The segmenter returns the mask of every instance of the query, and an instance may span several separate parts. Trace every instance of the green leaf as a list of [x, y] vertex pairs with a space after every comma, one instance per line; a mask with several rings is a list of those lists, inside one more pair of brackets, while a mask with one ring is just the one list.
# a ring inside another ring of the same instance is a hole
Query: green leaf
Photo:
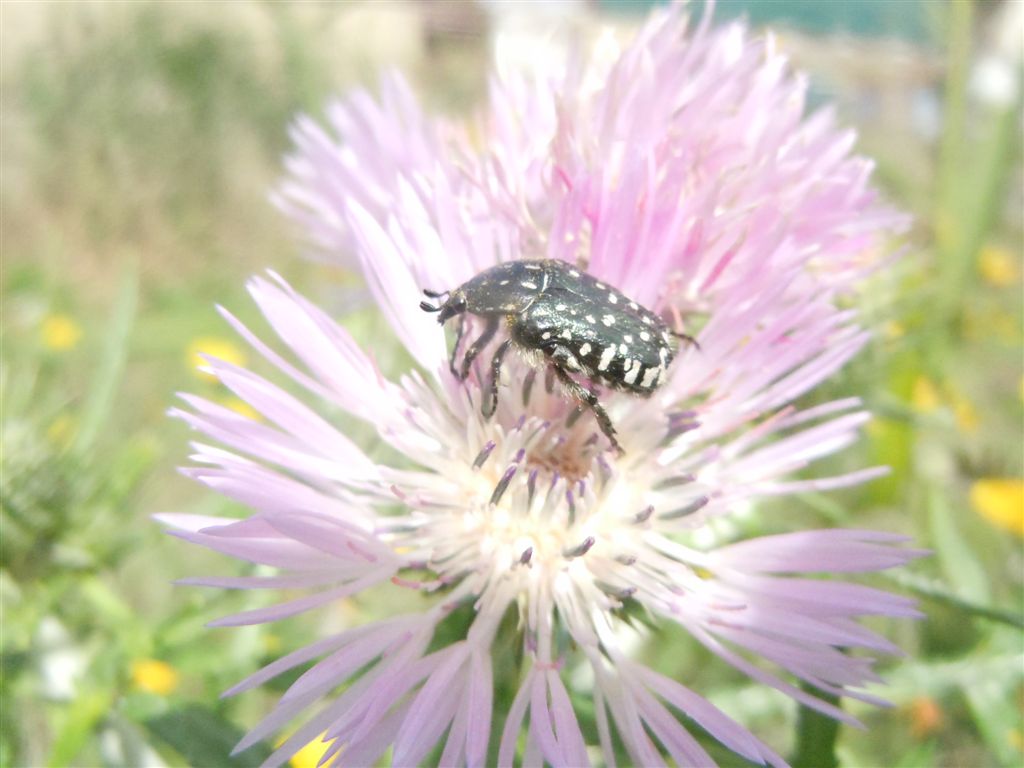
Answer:
[[138, 296], [138, 276], [135, 268], [129, 268], [124, 275], [111, 317], [88, 396], [81, 415], [80, 427], [73, 447], [80, 452], [88, 452], [93, 446], [104, 424], [111, 414], [127, 360], [129, 340], [135, 316]]
[[85, 602], [91, 612], [103, 625], [111, 627], [118, 627], [118, 634], [122, 636], [126, 634], [137, 634], [140, 630], [138, 626], [137, 614], [121, 595], [116, 592], [107, 584], [99, 578], [90, 576], [82, 579], [78, 586], [78, 593]]
[[[887, 673], [886, 695], [899, 704], [908, 704], [915, 698], [922, 695], [938, 699], [948, 698], [956, 691], [970, 688], [979, 680], [997, 680], [1009, 692], [1024, 682], [1024, 655], [1019, 651], [1019, 634], [1018, 645], [1012, 650], [1001, 650], [992, 643], [985, 654], [973, 653], [953, 661], [906, 660]], [[995, 638], [1007, 637], [1018, 633], [1006, 632], [996, 632]]]
[[967, 304], [963, 299], [975, 279], [975, 263], [978, 252], [998, 224], [1020, 144], [1019, 121], [1022, 94], [1020, 87], [1010, 103], [994, 107], [982, 105], [982, 115], [968, 97], [968, 85], [972, 69], [972, 48], [982, 24], [974, 11], [982, 5], [966, 0], [955, 0], [947, 4], [949, 25], [947, 44], [945, 110], [936, 189], [935, 231], [938, 254], [936, 279], [939, 289], [934, 306], [930, 337], [933, 360], [950, 359], [950, 343]]
[[[1020, 765], [1022, 757], [1019, 746], [1015, 742], [1014, 733], [1019, 734], [1021, 719], [1017, 698], [1022, 675], [1019, 669], [1006, 675], [980, 676], [962, 685], [961, 690], [971, 710], [974, 722], [989, 749], [996, 755], [1000, 765], [1009, 766]], [[1003, 629], [1003, 639], [1006, 645], [1020, 647], [1020, 634]]]
[[974, 722], [981, 733], [987, 746], [997, 755], [999, 764], [1005, 766], [1020, 765], [1021, 755], [1017, 747], [1013, 744], [1012, 735], [1020, 726], [1020, 715], [1012, 696], [997, 681], [985, 680], [978, 680], [962, 689], [972, 712]]
[[51, 752], [47, 761], [47, 766], [65, 766], [75, 764], [76, 758], [95, 731], [100, 721], [110, 710], [113, 698], [111, 690], [85, 692], [76, 698], [66, 713], [64, 723], [56, 735]]
[[987, 577], [977, 558], [964, 537], [957, 527], [952, 509], [948, 503], [942, 490], [934, 486], [928, 490], [928, 508], [932, 539], [936, 546], [936, 553], [944, 575], [949, 585], [955, 585], [957, 594], [966, 599], [979, 604], [986, 604], [990, 602], [990, 591]]
[[936, 752], [937, 750], [935, 741], [927, 741], [910, 747], [906, 753], [900, 757], [898, 762], [894, 764], [894, 768], [931, 768], [936, 765]]
[[804, 503], [811, 509], [818, 513], [832, 525], [838, 525], [845, 524], [849, 517], [849, 511], [842, 503], [824, 493], [818, 492], [807, 492], [795, 495], [797, 499]]
[[231, 756], [231, 751], [244, 734], [242, 730], [212, 710], [197, 704], [190, 704], [147, 721], [143, 724], [150, 734], [173, 748], [192, 766], [259, 766], [272, 752], [262, 742], [235, 756]]

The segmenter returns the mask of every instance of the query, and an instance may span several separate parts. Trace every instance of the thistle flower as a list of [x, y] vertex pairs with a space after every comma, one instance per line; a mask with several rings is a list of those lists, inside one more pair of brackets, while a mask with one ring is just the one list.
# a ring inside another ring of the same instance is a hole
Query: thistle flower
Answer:
[[[329, 259], [351, 250], [373, 296], [417, 366], [397, 381], [388, 380], [344, 328], [274, 275], [252, 279], [248, 289], [290, 356], [282, 355], [226, 311], [222, 313], [253, 349], [309, 395], [303, 401], [273, 382], [226, 361], [209, 359], [209, 370], [264, 418], [260, 423], [193, 395], [174, 414], [225, 447], [197, 443], [189, 476], [254, 509], [243, 521], [183, 514], [161, 516], [178, 537], [281, 572], [277, 575], [190, 579], [190, 583], [226, 588], [308, 589], [310, 594], [213, 622], [220, 627], [277, 621], [373, 588], [424, 595], [424, 607], [329, 635], [270, 664], [227, 692], [238, 694], [300, 665], [310, 665], [237, 748], [243, 749], [299, 718], [301, 724], [267, 761], [278, 765], [320, 734], [329, 743], [325, 763], [369, 765], [392, 747], [392, 763], [584, 765], [597, 758], [614, 765], [619, 748], [637, 765], [712, 763], [692, 731], [701, 730], [756, 764], [783, 765], [778, 755], [699, 694], [631, 658], [632, 610], [643, 609], [655, 623], [676, 624], [723, 661], [799, 702], [847, 723], [856, 718], [806, 690], [882, 703], [862, 687], [878, 680], [870, 659], [845, 649], [897, 653], [894, 645], [856, 622], [862, 616], [915, 617], [911, 601], [863, 586], [808, 574], [866, 572], [898, 566], [918, 555], [898, 535], [858, 530], [810, 530], [729, 543], [729, 521], [763, 497], [848, 486], [879, 475], [877, 467], [831, 477], [793, 479], [793, 473], [853, 442], [867, 415], [854, 397], [802, 409], [792, 403], [850, 360], [867, 338], [836, 299], [876, 265], [883, 239], [902, 219], [875, 203], [866, 161], [848, 156], [850, 137], [835, 132], [828, 114], [802, 119], [804, 87], [765, 41], [751, 40], [739, 24], [715, 31], [705, 18], [691, 33], [683, 8], [657, 13], [619, 57], [578, 63], [549, 81], [495, 80], [489, 109], [474, 132], [424, 117], [400, 79], [388, 79], [380, 105], [362, 93], [330, 110], [335, 138], [304, 119], [279, 198]], [[496, 413], [488, 420], [480, 413], [486, 377], [474, 369], [465, 383], [451, 376], [443, 332], [417, 306], [423, 287], [454, 287], [493, 263], [538, 256], [576, 262], [638, 301], [686, 324], [701, 346], [681, 349], [664, 384], [648, 400], [610, 391], [601, 395], [625, 453], [614, 453], [589, 414], [533, 374], [527, 358], [506, 357]], [[373, 459], [332, 423], [339, 410], [373, 427], [388, 458]], [[495, 707], [495, 661], [504, 668], [520, 658], [523, 664], [512, 704]], [[592, 697], [598, 740], [587, 745], [569, 691]]]

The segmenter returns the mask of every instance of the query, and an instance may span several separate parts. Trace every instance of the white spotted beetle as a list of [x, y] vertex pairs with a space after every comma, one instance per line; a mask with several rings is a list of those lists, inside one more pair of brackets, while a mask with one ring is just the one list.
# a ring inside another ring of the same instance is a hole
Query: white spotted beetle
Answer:
[[455, 363], [465, 324], [460, 321], [450, 360], [451, 373], [461, 381], [466, 379], [473, 361], [494, 338], [504, 317], [509, 336], [497, 346], [491, 361], [490, 400], [483, 403], [482, 412], [488, 419], [496, 410], [500, 369], [507, 350], [514, 345], [534, 368], [549, 367], [571, 397], [591, 408], [601, 429], [614, 448], [621, 453], [611, 421], [594, 392], [572, 378], [572, 373], [614, 389], [647, 397], [663, 383], [675, 354], [674, 340], [678, 337], [696, 346], [694, 338], [671, 330], [657, 315], [592, 276], [558, 259], [514, 260], [487, 269], [449, 292], [423, 291], [428, 298], [442, 300], [437, 306], [421, 301], [423, 311], [438, 313], [439, 324], [467, 313], [484, 319], [485, 329], [467, 350], [458, 369]]

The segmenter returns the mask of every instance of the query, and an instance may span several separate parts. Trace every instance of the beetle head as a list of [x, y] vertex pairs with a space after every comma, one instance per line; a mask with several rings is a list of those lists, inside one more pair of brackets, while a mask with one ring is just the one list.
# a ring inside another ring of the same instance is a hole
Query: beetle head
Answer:
[[442, 300], [440, 304], [435, 306], [425, 301], [420, 301], [420, 306], [425, 312], [438, 313], [438, 324], [443, 324], [450, 318], [464, 313], [467, 309], [467, 303], [464, 293], [459, 289], [448, 292], [439, 293], [425, 288], [422, 292], [429, 298]]

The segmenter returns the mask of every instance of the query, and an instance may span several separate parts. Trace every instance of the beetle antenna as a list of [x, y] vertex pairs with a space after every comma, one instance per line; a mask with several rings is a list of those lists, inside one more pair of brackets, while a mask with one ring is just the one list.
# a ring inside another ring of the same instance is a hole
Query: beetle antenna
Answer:
[[423, 294], [429, 298], [440, 298], [448, 294], [448, 291], [437, 292], [430, 289], [423, 289]]
[[695, 348], [700, 352], [701, 347], [695, 338], [687, 334], [671, 330], [670, 333], [677, 338], [686, 342]]
[[425, 301], [420, 301], [420, 307], [423, 311], [428, 312], [435, 313], [441, 311], [441, 306], [434, 306]]

